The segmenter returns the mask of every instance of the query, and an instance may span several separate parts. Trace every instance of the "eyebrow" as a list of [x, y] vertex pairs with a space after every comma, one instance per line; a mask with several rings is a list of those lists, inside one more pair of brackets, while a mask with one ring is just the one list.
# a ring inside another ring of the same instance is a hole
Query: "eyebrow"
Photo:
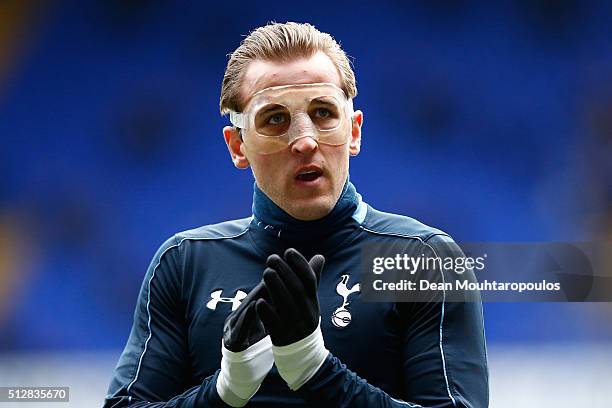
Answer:
[[318, 104], [316, 103], [325, 104], [334, 104], [334, 101], [337, 99], [330, 95], [322, 95], [312, 99], [310, 103], [313, 104]]
[[274, 105], [270, 105], [265, 107], [257, 113], [260, 114], [264, 114], [277, 110], [283, 110], [283, 106], [278, 104]]

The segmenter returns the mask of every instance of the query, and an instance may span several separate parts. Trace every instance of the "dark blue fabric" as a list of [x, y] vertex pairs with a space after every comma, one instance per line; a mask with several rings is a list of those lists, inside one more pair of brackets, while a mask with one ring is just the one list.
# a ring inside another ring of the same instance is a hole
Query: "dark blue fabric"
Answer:
[[282, 253], [286, 248], [293, 247], [299, 250], [308, 258], [317, 253], [327, 255], [350, 236], [360, 226], [351, 218], [358, 206], [358, 196], [355, 188], [348, 178], [336, 204], [330, 213], [321, 219], [312, 221], [299, 220], [291, 216], [277, 205], [254, 183], [253, 206], [253, 219], [251, 223], [249, 232], [258, 247], [267, 254]]
[[290, 215], [273, 202], [267, 195], [260, 190], [256, 183], [254, 183], [253, 205], [252, 208], [255, 221], [271, 227], [271, 232], [275, 233], [284, 239], [299, 241], [299, 240], [312, 239], [318, 238], [332, 233], [339, 227], [348, 222], [357, 208], [358, 201], [356, 189], [351, 182], [347, 179], [339, 198], [331, 212], [327, 215], [319, 220], [309, 221], [298, 220]]
[[[253, 217], [207, 226], [177, 234], [164, 243], [153, 258], [143, 281], [128, 342], [113, 375], [105, 407], [124, 407], [134, 403], [151, 402], [147, 407], [224, 407], [215, 390], [216, 375], [220, 366], [223, 322], [234, 306], [231, 300], [246, 294], [260, 281], [267, 256], [293, 246], [308, 256], [321, 252], [327, 257], [318, 292], [321, 311], [321, 329], [330, 354], [313, 378], [296, 392], [290, 391], [274, 367], [247, 407], [407, 407], [399, 399], [426, 407], [488, 407], [488, 379], [481, 303], [478, 298], [466, 303], [446, 303], [441, 298], [425, 303], [364, 302], [359, 291], [344, 299], [339, 291], [342, 282], [350, 289], [360, 281], [362, 248], [372, 244], [401, 248], [403, 252], [419, 256], [435, 250], [439, 256], [456, 255], [462, 252], [445, 233], [407, 217], [384, 213], [368, 207], [365, 219], [360, 225], [352, 218], [359, 201], [354, 186], [347, 180], [340, 198], [331, 213], [322, 220], [307, 222], [294, 219], [278, 207], [255, 186]], [[350, 312], [349, 323], [342, 327], [334, 317], [340, 307]]]

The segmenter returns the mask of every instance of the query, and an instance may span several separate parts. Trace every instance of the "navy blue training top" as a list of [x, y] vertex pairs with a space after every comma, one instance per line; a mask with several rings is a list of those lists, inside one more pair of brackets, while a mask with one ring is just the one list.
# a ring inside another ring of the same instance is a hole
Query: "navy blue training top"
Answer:
[[361, 247], [372, 244], [401, 246], [404, 252], [417, 256], [433, 250], [439, 256], [456, 256], [462, 252], [448, 235], [408, 217], [378, 211], [364, 203], [348, 180], [333, 211], [321, 220], [299, 221], [278, 207], [255, 185], [252, 217], [206, 226], [176, 234], [163, 244], [153, 258], [145, 276], [138, 298], [131, 333], [113, 374], [104, 407], [228, 407], [219, 397], [214, 386], [220, 369], [222, 328], [225, 318], [261, 279], [266, 259], [272, 253], [282, 254], [286, 248], [295, 247], [308, 258], [317, 253], [324, 254], [326, 261], [318, 292], [321, 310], [321, 330], [330, 353], [313, 378], [295, 392], [289, 389], [274, 367], [246, 407], [488, 407], [488, 375], [481, 301], [448, 302], [443, 295], [428, 302], [364, 302], [358, 289]]

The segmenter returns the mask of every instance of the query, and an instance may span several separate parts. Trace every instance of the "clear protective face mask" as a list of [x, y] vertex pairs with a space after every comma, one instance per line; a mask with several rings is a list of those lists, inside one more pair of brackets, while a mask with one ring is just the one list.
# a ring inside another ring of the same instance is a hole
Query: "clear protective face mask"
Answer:
[[234, 126], [243, 130], [243, 139], [248, 149], [261, 154], [270, 154], [278, 152], [286, 148], [299, 138], [310, 137], [320, 143], [333, 146], [339, 146], [347, 143], [351, 132], [353, 111], [352, 100], [348, 99], [342, 89], [331, 83], [308, 84], [277, 86], [263, 89], [252, 96], [242, 113], [230, 112], [230, 121]]

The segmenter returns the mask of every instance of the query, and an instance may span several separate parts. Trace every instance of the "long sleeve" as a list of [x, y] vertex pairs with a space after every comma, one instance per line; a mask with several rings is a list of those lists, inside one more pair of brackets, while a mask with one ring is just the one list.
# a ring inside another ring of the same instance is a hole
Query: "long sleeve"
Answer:
[[[303, 398], [314, 406], [345, 407], [424, 407], [483, 408], [488, 406], [488, 378], [482, 309], [479, 293], [467, 293], [463, 301], [448, 301], [442, 291], [426, 302], [396, 303], [396, 311], [404, 323], [402, 347], [403, 394], [391, 396], [361, 378], [330, 353], [320, 369], [299, 391]], [[442, 234], [433, 236], [423, 243], [422, 250], [425, 254], [441, 257], [462, 257], [464, 252], [447, 236]], [[447, 282], [456, 279], [451, 271], [440, 271], [439, 280]], [[476, 280], [470, 269], [461, 279]]]
[[419, 408], [421, 405], [400, 400], [392, 397], [376, 386], [372, 385], [352, 371], [330, 352], [326, 359], [313, 378], [312, 378], [297, 391], [310, 406], [325, 407], [352, 407], [359, 408], [363, 407], [390, 408], [405, 408], [410, 407]]
[[139, 295], [134, 316], [134, 321], [128, 341], [115, 369], [108, 391], [104, 406], [110, 408], [147, 406], [152, 408], [169, 407], [193, 408], [198, 407], [228, 407], [220, 399], [215, 388], [217, 373], [203, 380], [202, 384], [193, 384], [187, 342], [187, 326], [185, 321], [181, 296], [181, 278], [178, 252], [179, 244], [174, 237], [165, 242], [156, 253], [146, 273]]

